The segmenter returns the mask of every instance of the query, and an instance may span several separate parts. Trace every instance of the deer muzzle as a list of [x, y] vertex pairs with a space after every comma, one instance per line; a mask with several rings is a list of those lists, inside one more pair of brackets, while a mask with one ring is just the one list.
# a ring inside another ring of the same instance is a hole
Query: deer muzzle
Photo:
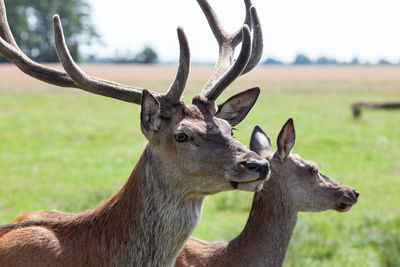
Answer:
[[259, 178], [261, 179], [265, 179], [269, 178], [270, 174], [270, 169], [269, 162], [265, 160], [263, 161], [256, 161], [242, 162], [239, 164], [248, 170], [248, 171], [252, 172], [259, 173]]

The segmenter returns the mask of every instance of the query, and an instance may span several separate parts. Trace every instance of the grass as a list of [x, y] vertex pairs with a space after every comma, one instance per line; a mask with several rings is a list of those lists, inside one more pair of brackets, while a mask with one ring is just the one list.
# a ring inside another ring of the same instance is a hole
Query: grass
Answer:
[[[239, 87], [258, 85], [264, 90], [258, 102], [246, 120], [238, 126], [235, 136], [246, 145], [255, 124], [259, 124], [270, 136], [274, 143], [281, 127], [290, 115], [295, 121], [297, 140], [294, 150], [305, 158], [317, 162], [324, 173], [333, 178], [358, 189], [361, 193], [359, 203], [348, 213], [327, 212], [299, 214], [299, 219], [286, 257], [285, 266], [400, 266], [400, 111], [366, 111], [360, 120], [353, 120], [349, 107], [352, 102], [361, 100], [378, 101], [392, 101], [400, 98], [400, 91], [390, 90], [368, 90], [369, 83], [340, 81], [340, 89], [335, 89], [336, 81], [328, 82], [316, 79], [308, 82], [276, 82], [272, 83], [242, 82]], [[79, 212], [96, 206], [113, 194], [122, 186], [139, 157], [145, 143], [139, 124], [139, 107], [71, 90], [64, 91], [48, 90], [35, 92], [5, 90], [0, 93], [0, 223], [5, 224], [24, 211], [42, 209], [55, 209], [71, 212]], [[245, 192], [225, 192], [207, 198], [204, 206], [203, 217], [194, 235], [205, 240], [228, 240], [236, 236], [244, 226], [250, 209], [252, 194]], [[390, 86], [400, 88], [400, 82]], [[372, 86], [379, 87], [379, 81]]]

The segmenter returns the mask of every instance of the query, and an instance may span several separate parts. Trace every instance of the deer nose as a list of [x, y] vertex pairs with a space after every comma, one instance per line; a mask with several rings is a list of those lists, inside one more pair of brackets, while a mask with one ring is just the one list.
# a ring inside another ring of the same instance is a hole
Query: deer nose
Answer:
[[251, 172], [257, 172], [260, 174], [260, 178], [266, 178], [269, 174], [270, 171], [269, 166], [269, 162], [267, 161], [251, 161], [249, 162], [242, 162], [241, 165]]
[[356, 190], [354, 190], [354, 193], [356, 197], [357, 199], [360, 193]]

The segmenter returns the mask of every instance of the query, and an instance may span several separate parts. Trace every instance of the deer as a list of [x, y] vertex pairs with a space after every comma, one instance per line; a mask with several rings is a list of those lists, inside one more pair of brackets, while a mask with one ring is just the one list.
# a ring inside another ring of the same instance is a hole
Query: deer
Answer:
[[[193, 98], [191, 104], [186, 105], [181, 97], [188, 79], [190, 67], [190, 52], [186, 36], [182, 28], [177, 29], [180, 52], [176, 77], [166, 93], [158, 93], [147, 89], [125, 85], [86, 74], [71, 57], [64, 37], [60, 17], [55, 14], [53, 21], [56, 50], [64, 72], [35, 62], [20, 50], [14, 39], [7, 21], [4, 1], [0, 0], [0, 52], [25, 73], [32, 77], [57, 86], [77, 88], [92, 93], [140, 105], [140, 125], [142, 133], [148, 141], [137, 163], [126, 182], [118, 192], [96, 208], [56, 220], [31, 220], [0, 226], [0, 266], [172, 266], [177, 255], [199, 221], [204, 198], [208, 195], [230, 190], [260, 191], [270, 172], [268, 161], [249, 149], [232, 136], [232, 128], [243, 120], [256, 102], [260, 89], [255, 87], [234, 95], [218, 106], [215, 101], [235, 79], [251, 70], [257, 65], [262, 53], [262, 33], [256, 10], [249, 0], [245, 0], [246, 18], [240, 29], [232, 34], [226, 33], [208, 2], [204, 0], [197, 0], [219, 44], [219, 55], [213, 73], [199, 94]], [[233, 58], [235, 49], [241, 43], [241, 48], [235, 62]]]
[[293, 119], [289, 119], [282, 128], [277, 139], [277, 151], [271, 152], [271, 140], [259, 126], [254, 127], [249, 148], [270, 161], [271, 175], [269, 180], [265, 182], [262, 191], [255, 193], [249, 217], [243, 231], [234, 239], [228, 242], [208, 242], [193, 238], [189, 239], [176, 260], [175, 267], [192, 266], [282, 266], [297, 219], [297, 213], [302, 212], [318, 212], [331, 209], [341, 212], [346, 212], [356, 203], [359, 195], [358, 191], [349, 186], [341, 184], [325, 175], [320, 171], [316, 163], [302, 159], [298, 154], [290, 153], [295, 143], [295, 131]]
[[[191, 237], [186, 243], [176, 260], [175, 267], [202, 266], [282, 266], [296, 222], [298, 212], [315, 212], [333, 209], [339, 212], [347, 212], [357, 201], [359, 192], [351, 187], [341, 184], [321, 173], [316, 163], [302, 159], [298, 154], [290, 153], [295, 143], [295, 130], [293, 120], [289, 119], [282, 128], [278, 136], [277, 145], [278, 149], [273, 153], [271, 149], [270, 137], [258, 126], [254, 127], [249, 148], [270, 161], [271, 175], [270, 179], [264, 183], [262, 191], [255, 194], [249, 218], [244, 229], [239, 236], [229, 242], [207, 242]], [[60, 219], [71, 214], [54, 211], [33, 211], [17, 217], [14, 221], [22, 221], [40, 219]]]

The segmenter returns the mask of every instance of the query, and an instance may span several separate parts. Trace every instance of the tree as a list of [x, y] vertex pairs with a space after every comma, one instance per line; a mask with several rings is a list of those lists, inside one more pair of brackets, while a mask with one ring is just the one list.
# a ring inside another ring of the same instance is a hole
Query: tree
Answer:
[[86, 0], [65, 0], [61, 1], [47, 0], [15, 0], [6, 2], [8, 20], [17, 43], [22, 50], [35, 61], [44, 62], [57, 62], [58, 58], [53, 43], [53, 27], [52, 18], [54, 14], [59, 14], [61, 18], [64, 30], [65, 37], [72, 56], [79, 61], [79, 44], [88, 44], [94, 38], [99, 38], [91, 22], [90, 13], [91, 9]]
[[380, 59], [377, 63], [379, 65], [391, 65], [391, 62], [387, 61], [389, 60], [384, 59]]
[[279, 65], [283, 64], [282, 62], [277, 60], [273, 58], [267, 58], [269, 59], [265, 60], [263, 64], [270, 65]]
[[353, 65], [359, 65], [360, 63], [358, 58], [356, 57], [352, 58], [354, 59], [348, 64]]
[[330, 59], [325, 57], [322, 57], [318, 58], [316, 62], [315, 63], [315, 64], [320, 65], [334, 65], [338, 64], [337, 60], [335, 59]]
[[128, 50], [121, 54], [119, 53], [112, 58], [111, 63], [128, 64], [134, 63], [149, 64], [153, 64], [157, 62], [158, 60], [158, 56], [154, 49], [149, 46], [145, 46], [142, 51], [135, 54]]
[[299, 54], [301, 55], [298, 55], [295, 59], [293, 63], [293, 65], [305, 65], [312, 64], [311, 60], [307, 57], [305, 55]]
[[158, 59], [158, 55], [157, 54], [151, 47], [147, 46], [145, 46], [143, 50], [136, 55], [133, 60], [134, 63], [139, 63], [152, 64], [156, 63]]

